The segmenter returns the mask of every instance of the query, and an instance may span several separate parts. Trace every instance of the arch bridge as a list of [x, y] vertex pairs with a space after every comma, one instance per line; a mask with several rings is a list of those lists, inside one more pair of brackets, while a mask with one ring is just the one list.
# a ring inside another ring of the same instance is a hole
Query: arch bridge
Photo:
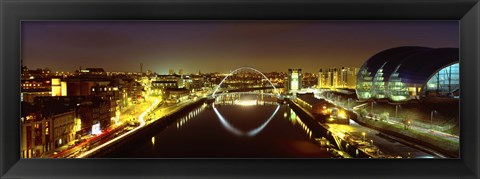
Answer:
[[[272, 82], [267, 78], [265, 74], [258, 70], [252, 67], [244, 66], [246, 67], [240, 67], [230, 72], [227, 76], [223, 78], [219, 84], [215, 89], [211, 96], [213, 98], [217, 97], [218, 95], [233, 94], [258, 94], [269, 95], [274, 96], [280, 99], [283, 99], [282, 95], [280, 94], [278, 90]], [[245, 69], [254, 71], [255, 72], [261, 75], [273, 88], [272, 93], [251, 92], [237, 92], [219, 91], [219, 90], [227, 78], [231, 76], [237, 72], [241, 70], [245, 70]]]
[[[262, 100], [264, 96], [268, 96], [276, 98], [278, 103], [283, 103], [283, 97], [273, 83], [267, 78], [265, 74], [256, 69], [252, 67], [240, 67], [230, 72], [227, 76], [223, 78], [210, 97], [211, 105], [215, 113], [223, 126], [228, 130], [234, 134], [239, 136], [243, 136], [252, 137], [256, 135], [264, 129], [278, 112], [280, 108], [281, 104], [275, 104], [277, 105], [275, 109], [269, 118], [262, 124], [256, 128], [252, 130], [248, 131], [243, 131], [231, 125], [228, 121], [220, 112], [215, 106], [215, 98], [225, 96], [231, 95], [236, 96], [236, 95], [240, 96], [245, 95], [262, 95]], [[271, 92], [255, 91], [229, 91], [227, 90], [223, 91], [219, 90], [222, 86], [226, 79], [231, 76], [235, 73], [239, 71], [244, 69], [251, 70], [259, 74], [270, 84], [272, 88]], [[248, 100], [246, 101], [240, 102], [237, 104], [243, 105], [247, 105], [258, 104], [258, 100]]]

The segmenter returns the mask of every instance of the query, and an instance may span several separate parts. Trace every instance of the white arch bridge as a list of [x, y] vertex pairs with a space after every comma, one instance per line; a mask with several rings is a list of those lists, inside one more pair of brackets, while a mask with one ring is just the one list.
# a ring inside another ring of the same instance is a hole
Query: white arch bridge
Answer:
[[[267, 96], [277, 98], [277, 102], [283, 103], [283, 95], [281, 95], [279, 91], [271, 81], [267, 78], [265, 74], [256, 69], [252, 67], [241, 67], [232, 71], [225, 77], [221, 81], [212, 94], [207, 98], [213, 109], [218, 118], [223, 126], [228, 130], [234, 134], [240, 136], [246, 136], [251, 137], [256, 135], [260, 132], [267, 126], [277, 113], [280, 108], [280, 104], [274, 102], [276, 106], [275, 110], [272, 113], [269, 118], [265, 120], [265, 122], [256, 128], [249, 131], [243, 131], [237, 128], [230, 124], [226, 118], [222, 115], [215, 105], [216, 97], [221, 97], [230, 95], [234, 96], [251, 95], [261, 95], [263, 101], [263, 96]], [[219, 91], [226, 79], [232, 75], [240, 70], [244, 70], [245, 69], [251, 70], [259, 74], [270, 84], [272, 88], [271, 92], [255, 91], [247, 91], [243, 92], [235, 91]], [[258, 104], [258, 99], [256, 100], [250, 100], [242, 101], [238, 100], [236, 104], [243, 105], [253, 105]]]
[[[279, 91], [271, 81], [267, 78], [265, 74], [264, 74], [260, 71], [252, 67], [244, 66], [246, 67], [240, 67], [232, 71], [225, 77], [224, 77], [211, 95], [210, 98], [212, 99], [216, 98], [218, 95], [233, 94], [231, 93], [240, 94], [258, 94], [274, 96], [280, 99], [283, 99], [283, 97], [279, 92]], [[265, 79], [273, 88], [272, 93], [250, 92], [237, 92], [219, 91], [219, 90], [227, 78], [231, 76], [237, 72], [241, 70], [245, 70], [246, 69], [251, 70], [261, 75], [262, 75], [263, 79]]]

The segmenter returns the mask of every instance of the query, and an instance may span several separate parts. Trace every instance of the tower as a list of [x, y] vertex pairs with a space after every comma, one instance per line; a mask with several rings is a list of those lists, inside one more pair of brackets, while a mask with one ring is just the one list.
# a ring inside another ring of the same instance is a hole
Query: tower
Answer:
[[321, 88], [325, 86], [324, 83], [324, 74], [322, 69], [320, 69], [318, 73], [318, 77], [317, 81], [318, 79], [317, 84], [317, 88]]
[[302, 74], [301, 69], [289, 69], [288, 71], [287, 88], [288, 93], [295, 92], [296, 92], [302, 89]]

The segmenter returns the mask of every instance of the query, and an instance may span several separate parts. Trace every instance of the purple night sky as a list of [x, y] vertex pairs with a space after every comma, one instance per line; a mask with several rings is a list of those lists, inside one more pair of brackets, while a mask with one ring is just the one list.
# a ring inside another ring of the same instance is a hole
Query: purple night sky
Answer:
[[22, 58], [26, 66], [31, 69], [47, 67], [54, 71], [74, 71], [80, 68], [97, 67], [103, 68], [107, 71], [140, 71], [140, 63], [143, 63], [144, 72], [148, 69], [161, 74], [167, 73], [169, 69], [183, 69], [185, 73], [210, 72], [227, 72], [241, 66], [251, 66], [265, 72], [278, 71], [286, 72], [288, 68], [301, 68], [306, 72], [317, 72], [320, 68], [333, 67], [360, 67], [364, 61], [376, 53], [389, 48], [400, 46], [459, 47], [459, 21], [23, 21], [22, 26]]

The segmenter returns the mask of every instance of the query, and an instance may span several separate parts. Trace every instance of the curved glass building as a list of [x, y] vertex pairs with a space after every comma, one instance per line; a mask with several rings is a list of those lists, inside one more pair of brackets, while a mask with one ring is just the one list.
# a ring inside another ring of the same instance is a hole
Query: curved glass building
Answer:
[[376, 54], [367, 60], [360, 69], [357, 76], [356, 91], [359, 100], [383, 99], [388, 99], [395, 102], [407, 101], [413, 99], [417, 99], [423, 96], [458, 96], [459, 84], [459, 52], [458, 48], [433, 48], [409, 46], [398, 47], [385, 50]]

